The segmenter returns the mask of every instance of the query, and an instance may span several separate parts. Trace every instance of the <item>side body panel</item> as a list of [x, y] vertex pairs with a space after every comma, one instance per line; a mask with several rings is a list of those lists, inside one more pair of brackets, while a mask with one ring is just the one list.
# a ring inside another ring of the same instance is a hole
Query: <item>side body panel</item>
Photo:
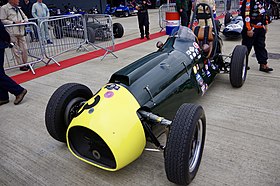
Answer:
[[215, 70], [212, 69], [212, 66], [209, 61], [203, 58], [200, 50], [195, 43], [191, 41], [187, 42], [183, 42], [170, 37], [165, 44], [165, 47], [140, 59], [112, 75], [110, 82], [119, 83], [126, 87], [135, 97], [141, 107], [151, 110], [158, 114], [167, 118], [172, 119], [180, 105], [186, 102], [191, 102], [204, 93], [212, 82], [216, 74]]

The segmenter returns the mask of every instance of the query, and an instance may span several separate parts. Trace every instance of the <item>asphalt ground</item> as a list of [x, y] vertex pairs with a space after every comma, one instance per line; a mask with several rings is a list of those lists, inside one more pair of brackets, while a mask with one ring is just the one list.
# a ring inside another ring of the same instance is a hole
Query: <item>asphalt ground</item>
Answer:
[[[151, 52], [156, 50], [155, 44], [157, 40], [165, 41], [168, 36], [160, 36], [115, 52], [118, 58], [109, 55], [101, 62], [99, 57], [65, 68], [28, 80], [21, 84], [27, 89], [28, 93], [21, 104], [17, 106], [13, 105], [13, 96], [10, 96], [10, 103], [2, 106], [0, 110], [0, 185], [16, 186], [21, 185], [143, 185], [174, 185], [166, 179], [163, 154], [159, 152], [152, 152], [144, 151], [140, 157], [125, 168], [115, 172], [105, 171], [80, 161], [72, 155], [65, 145], [51, 138], [45, 127], [44, 114], [48, 100], [54, 91], [63, 84], [73, 82], [86, 84], [94, 93], [108, 81], [112, 73]], [[202, 105], [205, 111], [207, 120], [207, 129], [205, 145], [203, 156], [199, 171], [191, 185], [196, 186], [214, 185], [267, 186], [280, 185], [280, 131], [279, 127], [280, 109], [280, 58], [280, 40], [279, 36], [280, 20], [275, 20], [269, 27], [267, 38], [267, 49], [270, 54], [269, 65], [275, 69], [272, 73], [266, 73], [258, 71], [258, 65], [252, 51], [249, 60], [250, 69], [244, 86], [238, 89], [231, 87], [228, 74], [219, 74], [205, 95], [195, 102]], [[139, 37], [137, 22], [137, 16], [114, 19], [114, 22], [121, 22], [125, 28], [125, 37], [115, 40], [119, 44]], [[224, 40], [223, 54], [228, 54], [232, 52], [235, 45], [241, 44], [241, 40]], [[151, 33], [157, 33], [160, 29], [158, 25], [158, 14], [150, 11]], [[69, 55], [65, 54], [61, 59], [65, 59], [73, 55], [78, 56], [82, 53], [73, 53]]]

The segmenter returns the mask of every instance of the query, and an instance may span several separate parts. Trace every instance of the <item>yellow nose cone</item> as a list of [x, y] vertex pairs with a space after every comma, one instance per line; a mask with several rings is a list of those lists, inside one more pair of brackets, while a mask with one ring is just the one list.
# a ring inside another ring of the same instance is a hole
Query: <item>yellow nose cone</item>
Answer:
[[139, 157], [143, 151], [146, 144], [145, 133], [141, 122], [137, 114], [137, 111], [140, 107], [137, 101], [134, 97], [125, 87], [115, 84], [107, 84], [100, 91], [81, 108], [77, 117], [73, 119], [67, 130], [67, 145], [71, 152], [78, 158], [88, 163], [107, 170], [114, 171], [120, 169], [133, 161]]

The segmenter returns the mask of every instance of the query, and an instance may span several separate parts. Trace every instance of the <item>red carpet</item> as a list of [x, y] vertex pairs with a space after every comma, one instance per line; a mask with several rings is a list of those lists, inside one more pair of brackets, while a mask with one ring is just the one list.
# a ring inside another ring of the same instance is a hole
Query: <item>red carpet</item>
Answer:
[[[30, 72], [27, 72], [23, 73], [13, 76], [12, 77], [13, 80], [20, 84], [45, 75], [64, 69], [72, 66], [78, 64], [85, 62], [92, 59], [97, 58], [104, 55], [105, 54], [105, 50], [101, 49], [95, 51], [68, 59], [59, 62], [61, 66], [58, 66], [56, 63], [52, 64], [38, 68], [37, 67], [35, 71], [35, 75]], [[118, 44], [115, 45], [115, 51], [118, 51], [147, 41], [146, 39], [142, 39], [138, 38], [136, 39], [135, 39]], [[152, 39], [156, 39], [157, 38], [165, 35], [165, 32], [160, 32], [150, 35], [151, 40]]]

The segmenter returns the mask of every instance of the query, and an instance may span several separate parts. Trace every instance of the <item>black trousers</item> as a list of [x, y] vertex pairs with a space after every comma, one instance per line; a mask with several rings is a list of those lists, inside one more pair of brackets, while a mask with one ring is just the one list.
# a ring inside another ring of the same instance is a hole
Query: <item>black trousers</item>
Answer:
[[181, 11], [178, 12], [181, 18], [181, 25], [184, 26], [188, 27], [189, 23], [190, 17], [191, 12], [189, 10], [188, 12], [184, 11], [180, 12]]
[[[149, 36], [149, 21], [148, 12], [144, 12], [146, 13], [138, 13], [138, 20], [139, 28], [141, 36], [142, 37], [144, 37], [144, 33], [147, 36]], [[145, 30], [144, 32], [144, 28], [145, 26]]]
[[4, 67], [4, 55], [5, 49], [0, 49], [0, 100], [7, 100], [9, 99], [9, 95], [8, 92], [15, 95], [16, 96], [20, 94], [24, 89], [14, 81], [8, 76], [5, 74]]
[[258, 29], [254, 29], [254, 33], [253, 37], [248, 37], [246, 29], [243, 29], [242, 34], [242, 45], [243, 45], [247, 46], [248, 52], [248, 56], [253, 46], [256, 54], [256, 57], [259, 64], [267, 64], [268, 57], [268, 53], [265, 47], [266, 46], [265, 42], [266, 36], [266, 30], [263, 28], [256, 28]]

